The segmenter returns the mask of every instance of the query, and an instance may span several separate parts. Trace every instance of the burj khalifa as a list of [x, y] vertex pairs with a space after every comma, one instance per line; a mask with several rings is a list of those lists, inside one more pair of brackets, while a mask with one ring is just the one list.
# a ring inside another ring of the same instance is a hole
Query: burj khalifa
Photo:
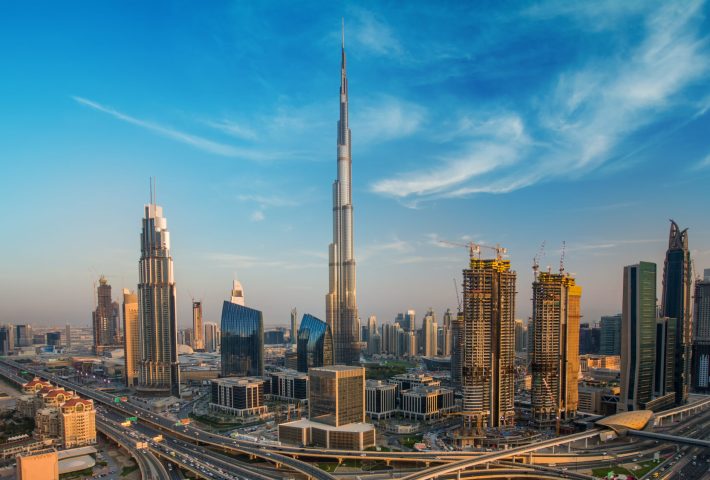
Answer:
[[359, 359], [358, 328], [358, 312], [356, 298], [356, 267], [353, 244], [353, 213], [351, 179], [352, 164], [351, 157], [351, 134], [348, 124], [348, 90], [346, 70], [346, 58], [343, 33], [341, 68], [340, 115], [337, 126], [337, 178], [333, 184], [333, 241], [329, 247], [329, 292], [326, 296], [326, 319], [332, 330], [334, 339], [335, 364], [355, 364]]

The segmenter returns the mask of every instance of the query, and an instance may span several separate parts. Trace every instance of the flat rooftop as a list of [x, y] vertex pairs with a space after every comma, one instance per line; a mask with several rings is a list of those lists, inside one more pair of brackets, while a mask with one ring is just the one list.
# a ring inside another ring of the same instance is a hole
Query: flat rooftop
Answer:
[[298, 428], [317, 428], [323, 430], [343, 432], [351, 432], [353, 433], [370, 431], [375, 429], [374, 425], [367, 423], [352, 423], [336, 427], [326, 424], [312, 421], [308, 419], [301, 419], [296, 421], [280, 424], [280, 425]]

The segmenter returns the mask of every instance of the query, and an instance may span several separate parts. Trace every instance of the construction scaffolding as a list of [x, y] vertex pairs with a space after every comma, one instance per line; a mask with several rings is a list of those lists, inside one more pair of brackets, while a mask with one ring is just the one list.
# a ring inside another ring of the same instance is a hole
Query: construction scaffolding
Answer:
[[464, 430], [476, 435], [481, 435], [485, 428], [509, 427], [514, 425], [514, 363], [515, 359], [514, 330], [515, 291], [516, 273], [510, 270], [510, 261], [502, 258], [503, 249], [496, 246], [496, 259], [480, 259], [480, 249], [471, 248], [470, 268], [463, 271], [463, 311], [462, 342], [461, 382], [463, 393], [463, 409], [462, 413]]
[[535, 280], [533, 284], [533, 349], [531, 357], [532, 381], [532, 389], [531, 402], [533, 423], [541, 427], [550, 427], [575, 417], [578, 406], [579, 337], [581, 287], [576, 285], [575, 279], [561, 269], [560, 273], [539, 272], [535, 268]]

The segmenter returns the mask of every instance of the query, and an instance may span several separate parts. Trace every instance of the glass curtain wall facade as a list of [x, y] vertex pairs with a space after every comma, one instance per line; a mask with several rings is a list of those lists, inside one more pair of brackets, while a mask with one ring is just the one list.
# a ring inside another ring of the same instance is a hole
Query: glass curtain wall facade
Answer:
[[301, 372], [307, 372], [310, 367], [321, 367], [333, 364], [333, 339], [331, 330], [328, 324], [309, 314], [305, 314], [302, 319], [298, 332], [297, 349], [297, 369]]
[[694, 336], [692, 358], [692, 376], [693, 390], [697, 392], [706, 393], [710, 393], [710, 270], [706, 269], [703, 280], [697, 280], [695, 284], [694, 303], [694, 315], [693, 319], [694, 331]]
[[644, 409], [646, 404], [653, 399], [653, 389], [656, 343], [656, 263], [640, 262], [639, 264], [624, 267], [624, 282], [621, 343], [621, 389], [619, 407], [620, 411], [630, 411]]
[[221, 346], [222, 376], [264, 376], [264, 333], [262, 312], [242, 305], [225, 301], [223, 305], [221, 321]]
[[674, 389], [676, 396], [675, 402], [679, 406], [687, 401], [689, 391], [692, 338], [691, 305], [691, 295], [692, 277], [690, 257], [688, 242], [687, 229], [681, 231], [677, 224], [672, 219], [669, 237], [669, 246], [665, 256], [662, 301], [662, 315], [676, 320], [676, 338], [674, 376]]

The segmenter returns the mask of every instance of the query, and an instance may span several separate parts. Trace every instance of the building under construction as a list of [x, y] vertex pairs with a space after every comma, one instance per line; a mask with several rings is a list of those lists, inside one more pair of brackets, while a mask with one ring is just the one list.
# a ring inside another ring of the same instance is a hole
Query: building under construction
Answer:
[[514, 369], [515, 365], [514, 338], [514, 317], [516, 272], [510, 270], [510, 261], [502, 258], [506, 250], [497, 246], [495, 259], [480, 259], [480, 246], [471, 244], [470, 268], [463, 271], [463, 306], [461, 383], [463, 392], [463, 436], [480, 436], [486, 427], [493, 428], [513, 426], [515, 417], [514, 404]]
[[580, 305], [582, 289], [575, 283], [575, 279], [561, 269], [560, 273], [538, 272], [535, 264], [535, 279], [533, 283], [533, 349], [531, 358], [532, 376], [532, 388], [531, 403], [533, 424], [542, 427], [549, 427], [562, 421], [573, 419], [576, 415], [578, 403], [579, 341]]

